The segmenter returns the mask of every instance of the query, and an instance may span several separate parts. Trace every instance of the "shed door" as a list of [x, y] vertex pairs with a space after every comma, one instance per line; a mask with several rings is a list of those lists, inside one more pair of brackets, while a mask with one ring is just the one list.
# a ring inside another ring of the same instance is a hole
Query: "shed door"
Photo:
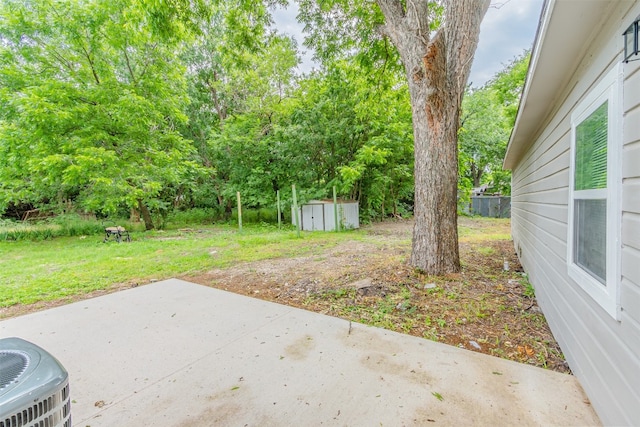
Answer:
[[309, 231], [324, 230], [324, 223], [323, 206], [320, 204], [307, 204], [302, 207], [302, 229]]

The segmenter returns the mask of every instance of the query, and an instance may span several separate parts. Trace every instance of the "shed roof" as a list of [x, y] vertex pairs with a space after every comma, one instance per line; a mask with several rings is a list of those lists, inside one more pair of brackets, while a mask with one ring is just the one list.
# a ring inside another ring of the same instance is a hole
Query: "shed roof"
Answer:
[[517, 165], [528, 148], [542, 130], [545, 123], [556, 106], [566, 86], [570, 81], [594, 36], [594, 28], [598, 28], [598, 23], [607, 16], [607, 12], [616, 0], [545, 0], [543, 7], [532, 54], [515, 125], [512, 131], [503, 165], [504, 169], [512, 169]]

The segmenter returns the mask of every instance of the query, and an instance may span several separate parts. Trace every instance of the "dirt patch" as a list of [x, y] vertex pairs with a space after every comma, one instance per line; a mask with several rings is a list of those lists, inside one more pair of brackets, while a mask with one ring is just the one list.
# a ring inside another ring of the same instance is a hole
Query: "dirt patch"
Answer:
[[[509, 235], [509, 222], [491, 224], [491, 233], [486, 240], [474, 233], [472, 239], [461, 238], [460, 247], [463, 272], [445, 277], [429, 277], [408, 266], [413, 221], [394, 221], [364, 227], [367, 238], [347, 241], [315, 255], [247, 263], [182, 278], [188, 281], [354, 321], [381, 327], [520, 362], [568, 373], [569, 369], [526, 280], [514, 251], [512, 241], [494, 236]], [[462, 218], [460, 225], [469, 229], [488, 226], [486, 221]]]

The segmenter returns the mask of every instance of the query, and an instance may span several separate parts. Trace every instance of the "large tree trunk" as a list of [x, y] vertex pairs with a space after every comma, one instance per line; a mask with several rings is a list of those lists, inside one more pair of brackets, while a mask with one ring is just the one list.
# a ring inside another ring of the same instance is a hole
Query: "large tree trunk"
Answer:
[[413, 107], [414, 149], [415, 157], [414, 178], [415, 182], [413, 243], [412, 247], [411, 264], [431, 274], [440, 274], [459, 271], [460, 267], [458, 245], [457, 220], [457, 183], [458, 177], [457, 146], [458, 115], [459, 107], [451, 100], [452, 95], [443, 90], [430, 90], [424, 82], [413, 82], [409, 84]]
[[491, 0], [448, 0], [444, 2], [445, 14], [442, 26], [432, 38], [429, 28], [429, 6], [427, 1], [406, 1], [406, 6], [399, 0], [377, 0], [385, 17], [384, 32], [398, 49], [406, 71], [412, 107], [414, 135], [415, 170], [414, 226], [411, 265], [430, 274], [442, 274], [460, 271], [457, 225], [457, 205], [458, 155], [457, 140], [461, 102], [477, 43], [481, 23]]
[[140, 199], [138, 199], [138, 208], [145, 224], [145, 228], [147, 231], [151, 230], [155, 228], [152, 219], [150, 212], [145, 203]]

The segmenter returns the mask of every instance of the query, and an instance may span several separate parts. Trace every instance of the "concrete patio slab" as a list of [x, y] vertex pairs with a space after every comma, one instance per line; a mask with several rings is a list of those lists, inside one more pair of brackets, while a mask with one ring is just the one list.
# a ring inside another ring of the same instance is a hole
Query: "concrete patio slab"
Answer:
[[270, 426], [303, 425], [375, 426], [448, 425], [600, 425], [599, 421], [574, 377], [480, 354], [442, 344], [181, 281], [169, 280], [0, 322], [0, 337], [17, 336], [39, 345], [57, 357], [70, 373], [73, 425], [78, 426]]

